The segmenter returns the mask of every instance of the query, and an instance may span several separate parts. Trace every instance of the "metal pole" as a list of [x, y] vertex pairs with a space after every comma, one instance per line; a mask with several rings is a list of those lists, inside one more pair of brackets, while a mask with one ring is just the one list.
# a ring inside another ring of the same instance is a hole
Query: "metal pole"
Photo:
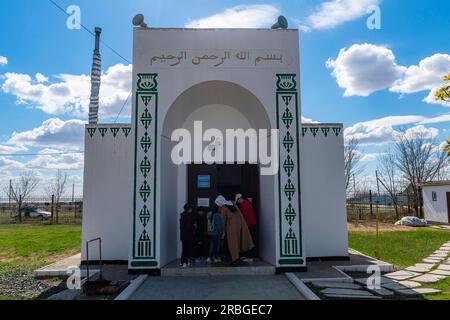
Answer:
[[51, 223], [53, 226], [54, 222], [54, 197], [55, 199], [54, 195], [52, 195], [51, 204]]
[[72, 203], [74, 215], [74, 218], [76, 218], [76, 208], [74, 198], [74, 185], [73, 183], [72, 190]]
[[379, 225], [380, 215], [379, 210], [379, 206], [378, 202], [380, 201], [380, 189], [379, 184], [378, 171], [376, 171], [377, 187], [378, 194], [378, 198], [379, 198], [376, 205], [376, 244], [375, 257], [379, 260], [381, 256], [380, 251], [380, 244]]
[[12, 187], [12, 181], [10, 178], [9, 183], [9, 189], [8, 198], [9, 198], [8, 200], [9, 210], [11, 210], [11, 203]]

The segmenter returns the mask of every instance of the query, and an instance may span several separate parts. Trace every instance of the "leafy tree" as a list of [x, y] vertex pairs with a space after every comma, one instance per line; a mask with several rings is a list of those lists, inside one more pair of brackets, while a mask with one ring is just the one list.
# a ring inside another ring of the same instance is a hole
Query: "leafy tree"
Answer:
[[436, 92], [435, 96], [437, 101], [450, 103], [450, 74], [444, 77], [444, 83], [442, 87]]

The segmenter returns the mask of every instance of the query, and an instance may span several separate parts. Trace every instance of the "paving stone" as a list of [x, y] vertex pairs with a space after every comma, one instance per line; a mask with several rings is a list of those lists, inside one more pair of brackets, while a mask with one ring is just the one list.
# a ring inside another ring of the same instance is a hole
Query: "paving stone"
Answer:
[[449, 277], [450, 275], [450, 271], [446, 270], [436, 269], [438, 270], [431, 271], [430, 274], [439, 275], [445, 276]]
[[399, 281], [399, 285], [400, 284], [406, 288], [416, 288], [421, 286], [421, 284], [417, 282], [408, 280], [404, 281]]
[[416, 282], [429, 283], [435, 283], [441, 281], [441, 280], [447, 278], [444, 276], [437, 275], [431, 274], [425, 274], [411, 279], [411, 280]]
[[414, 296], [426, 294], [433, 294], [443, 292], [440, 290], [428, 288], [415, 288], [417, 289], [412, 289], [398, 290], [397, 293], [408, 296]]
[[377, 295], [384, 297], [390, 297], [395, 295], [396, 294], [392, 291], [384, 288], [376, 289], [371, 289], [368, 287], [366, 287], [367, 290]]
[[437, 256], [432, 255], [427, 258], [430, 259], [438, 260], [439, 262], [445, 260], [446, 258], [447, 257]]
[[448, 250], [438, 250], [433, 253], [436, 254], [441, 255], [441, 254], [446, 256], [450, 253], [449, 252]]
[[321, 293], [325, 295], [333, 295], [344, 296], [348, 297], [351, 296], [356, 297], [354, 296], [361, 297], [369, 297], [373, 296], [373, 294], [367, 291], [362, 290], [346, 289], [332, 288], [328, 288], [321, 291]]
[[445, 264], [441, 264], [438, 268], [438, 270], [441, 270], [450, 271], [450, 265]]
[[404, 285], [403, 285], [398, 282], [394, 282], [390, 283], [382, 284], [382, 286], [383, 288], [396, 291], [397, 290], [402, 290], [407, 289], [409, 288]]
[[432, 264], [421, 264], [423, 265], [415, 264], [417, 265], [406, 268], [407, 271], [409, 271], [421, 273], [425, 273], [431, 270], [434, 265]]
[[434, 259], [427, 258], [423, 259], [424, 264], [425, 263], [428, 263], [437, 264], [441, 262], [443, 260]]
[[312, 282], [312, 284], [314, 287], [321, 288], [331, 288], [350, 289], [362, 289], [362, 286], [353, 283], [335, 282], [322, 282], [318, 281], [320, 282]]
[[395, 272], [392, 273], [386, 274], [384, 276], [390, 279], [399, 280], [405, 280], [421, 275], [420, 273], [403, 270]]
[[435, 252], [431, 255], [429, 256], [445, 258], [448, 256], [448, 252], [436, 252], [438, 251]]

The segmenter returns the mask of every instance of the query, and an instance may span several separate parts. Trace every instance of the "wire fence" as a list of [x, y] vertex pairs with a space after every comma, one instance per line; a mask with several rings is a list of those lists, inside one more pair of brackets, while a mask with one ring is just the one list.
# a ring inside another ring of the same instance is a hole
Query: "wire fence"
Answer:
[[[83, 211], [83, 199], [81, 196], [71, 197], [61, 197], [58, 202], [53, 196], [37, 196], [25, 199], [21, 204], [7, 197], [0, 197], [0, 224], [18, 224], [22, 223], [49, 224], [78, 225], [82, 223]], [[20, 208], [20, 217], [19, 214], [19, 206]]]
[[406, 216], [421, 216], [422, 209], [418, 204], [418, 202], [413, 194], [406, 194], [404, 193], [391, 196], [389, 195], [376, 195], [369, 192], [366, 194], [361, 194], [351, 197], [347, 197], [347, 217], [349, 222], [356, 221], [376, 220], [378, 212], [381, 221], [386, 222], [395, 222]]

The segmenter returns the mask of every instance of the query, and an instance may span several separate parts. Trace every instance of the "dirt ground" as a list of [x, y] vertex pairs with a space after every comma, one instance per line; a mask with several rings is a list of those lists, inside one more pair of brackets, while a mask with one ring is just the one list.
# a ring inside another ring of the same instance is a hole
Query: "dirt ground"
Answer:
[[[348, 222], [348, 230], [350, 231], [365, 232], [374, 232], [376, 229], [376, 222], [374, 221], [356, 221], [352, 222]], [[408, 231], [415, 230], [415, 228], [411, 227], [401, 226], [397, 226], [393, 224], [381, 222], [379, 224], [379, 229], [381, 232], [398, 231]]]

